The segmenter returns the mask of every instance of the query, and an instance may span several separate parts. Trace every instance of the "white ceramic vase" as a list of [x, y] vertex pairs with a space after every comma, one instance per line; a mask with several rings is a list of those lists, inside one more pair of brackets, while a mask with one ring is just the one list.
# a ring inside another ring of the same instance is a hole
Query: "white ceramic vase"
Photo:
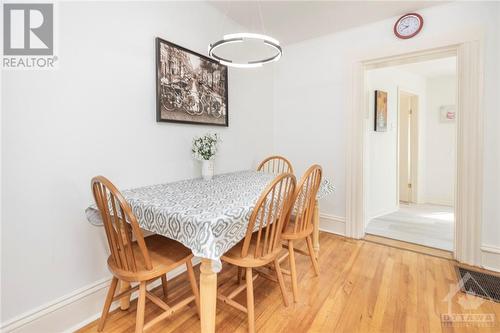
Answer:
[[212, 160], [202, 160], [202, 178], [205, 180], [211, 180], [214, 174], [214, 161]]

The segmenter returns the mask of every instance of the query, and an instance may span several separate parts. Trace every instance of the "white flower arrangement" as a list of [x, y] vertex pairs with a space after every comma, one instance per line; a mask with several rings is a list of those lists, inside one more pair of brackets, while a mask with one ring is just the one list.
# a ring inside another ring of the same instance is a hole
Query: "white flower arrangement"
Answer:
[[194, 137], [193, 139], [192, 150], [191, 148], [193, 158], [201, 161], [206, 160], [213, 160], [217, 152], [218, 143], [222, 141], [220, 137], [217, 133], [208, 133], [204, 135], [199, 137]]

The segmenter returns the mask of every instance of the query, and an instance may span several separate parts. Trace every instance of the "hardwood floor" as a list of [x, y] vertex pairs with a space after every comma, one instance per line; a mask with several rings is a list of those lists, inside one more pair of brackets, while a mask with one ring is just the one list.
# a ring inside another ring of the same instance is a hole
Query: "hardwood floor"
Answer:
[[[279, 286], [275, 283], [259, 277], [254, 284], [256, 329], [260, 332], [498, 332], [500, 328], [500, 303], [485, 301], [476, 308], [466, 305], [482, 299], [471, 296], [467, 298], [460, 292], [451, 299], [451, 312], [457, 314], [491, 314], [495, 316], [492, 327], [478, 327], [476, 323], [469, 326], [444, 327], [441, 323], [441, 314], [448, 314], [448, 303], [444, 300], [450, 290], [450, 285], [458, 283], [453, 261], [360, 240], [352, 240], [321, 232], [320, 237], [321, 250], [319, 260], [321, 274], [316, 278], [308, 257], [296, 255], [299, 286], [299, 302], [284, 308]], [[192, 304], [154, 327], [148, 332], [200, 332], [200, 323]], [[247, 332], [247, 315], [218, 301], [217, 306], [217, 332]], [[104, 332], [135, 332], [135, 300], [128, 311], [117, 310], [110, 314]], [[184, 275], [169, 282], [172, 291], [167, 302], [190, 292], [188, 280]], [[236, 268], [225, 266], [219, 277], [219, 290], [225, 291], [234, 288]], [[146, 306], [146, 321], [158, 314], [160, 310], [149, 301]], [[77, 331], [83, 333], [97, 332], [97, 321]], [[290, 300], [292, 299], [290, 277], [285, 275]], [[245, 292], [234, 299], [245, 305]], [[162, 296], [161, 288], [157, 288], [156, 295]], [[301, 244], [301, 248], [305, 249], [305, 244]], [[287, 269], [289, 264], [282, 264]]]

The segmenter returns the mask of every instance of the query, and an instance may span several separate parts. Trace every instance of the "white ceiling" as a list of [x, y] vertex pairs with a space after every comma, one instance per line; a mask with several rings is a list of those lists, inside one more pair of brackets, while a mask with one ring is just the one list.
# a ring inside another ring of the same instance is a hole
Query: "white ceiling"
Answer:
[[[277, 39], [283, 44], [288, 44], [367, 24], [427, 7], [444, 3], [440, 1], [210, 1], [210, 3], [228, 17], [252, 32], [268, 34]], [[221, 31], [222, 35], [233, 31]]]
[[395, 66], [395, 68], [416, 74], [429, 78], [433, 77], [451, 75], [456, 75], [456, 57], [447, 57], [449, 58], [444, 58], [421, 62]]

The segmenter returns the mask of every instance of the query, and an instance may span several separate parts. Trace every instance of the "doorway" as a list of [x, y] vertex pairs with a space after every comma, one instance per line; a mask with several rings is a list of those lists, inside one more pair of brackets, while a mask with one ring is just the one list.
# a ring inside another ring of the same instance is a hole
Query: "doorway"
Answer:
[[457, 159], [455, 178], [455, 225], [453, 258], [462, 263], [473, 265], [481, 265], [481, 251], [480, 247], [482, 219], [483, 195], [482, 197], [484, 153], [482, 137], [484, 132], [483, 128], [484, 112], [481, 103], [481, 97], [483, 93], [483, 59], [481, 55], [482, 43], [480, 36], [471, 36], [472, 40], [465, 40], [456, 44], [441, 46], [434, 49], [425, 49], [403, 54], [395, 54], [391, 51], [359, 55], [352, 60], [352, 87], [347, 101], [350, 109], [347, 154], [346, 179], [346, 213], [345, 236], [357, 239], [364, 238], [367, 221], [367, 203], [368, 187], [367, 183], [368, 163], [367, 141], [366, 128], [370, 125], [366, 106], [369, 102], [369, 97], [366, 93], [366, 71], [370, 69], [456, 55], [457, 59], [457, 93], [459, 97], [457, 101], [456, 137]]
[[[369, 129], [366, 135], [369, 158], [367, 184], [368, 184], [366, 233], [452, 252], [453, 251], [454, 237], [454, 201], [456, 153], [455, 126], [457, 95], [456, 56], [450, 56], [441, 58], [374, 69], [366, 72], [368, 94], [372, 95], [376, 91], [385, 93], [387, 97], [386, 114], [386, 130]], [[374, 117], [378, 110], [369, 108], [368, 113]]]

